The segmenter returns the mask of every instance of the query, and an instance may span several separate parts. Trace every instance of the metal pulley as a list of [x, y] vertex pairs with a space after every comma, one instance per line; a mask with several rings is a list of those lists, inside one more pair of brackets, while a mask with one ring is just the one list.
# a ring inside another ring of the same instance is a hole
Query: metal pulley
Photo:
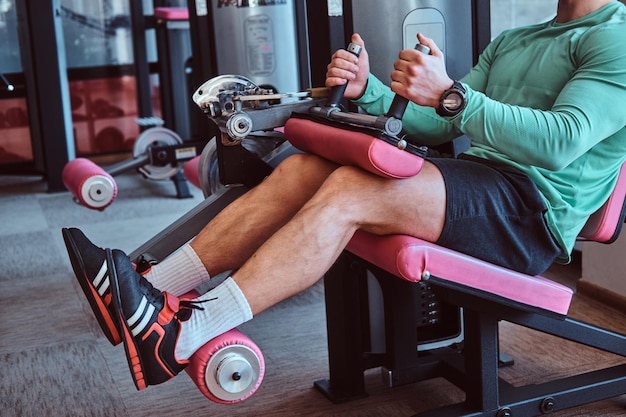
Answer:
[[[152, 127], [142, 132], [136, 139], [133, 150], [133, 154], [135, 158], [143, 156], [149, 152], [149, 148], [153, 146], [162, 146], [182, 144], [183, 140], [178, 134], [171, 130], [163, 127]], [[147, 178], [154, 180], [160, 180], [172, 178], [181, 169], [181, 165], [175, 164], [168, 164], [163, 166], [151, 164], [145, 164], [138, 168], [138, 171]]]
[[228, 136], [234, 141], [238, 141], [242, 140], [248, 136], [252, 132], [253, 128], [253, 124], [252, 120], [246, 113], [240, 112], [236, 112], [229, 117], [226, 123], [226, 127]]

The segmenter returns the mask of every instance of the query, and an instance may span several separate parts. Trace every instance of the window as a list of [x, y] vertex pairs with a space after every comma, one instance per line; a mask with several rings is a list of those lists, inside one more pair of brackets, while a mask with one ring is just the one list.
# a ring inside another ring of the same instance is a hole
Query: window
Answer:
[[502, 32], [507, 29], [542, 22], [552, 19], [556, 14], [558, 0], [491, 0], [491, 34], [493, 39]]

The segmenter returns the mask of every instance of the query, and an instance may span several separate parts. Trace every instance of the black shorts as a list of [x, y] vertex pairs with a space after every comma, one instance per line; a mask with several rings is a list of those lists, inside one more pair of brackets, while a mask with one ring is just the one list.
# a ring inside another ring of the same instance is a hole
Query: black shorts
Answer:
[[428, 160], [437, 166], [444, 177], [447, 195], [446, 218], [442, 233], [436, 244], [508, 268], [531, 275], [542, 274], [562, 252], [548, 228], [544, 216], [547, 206], [536, 186], [524, 173], [513, 167], [462, 154], [459, 158], [429, 158]]

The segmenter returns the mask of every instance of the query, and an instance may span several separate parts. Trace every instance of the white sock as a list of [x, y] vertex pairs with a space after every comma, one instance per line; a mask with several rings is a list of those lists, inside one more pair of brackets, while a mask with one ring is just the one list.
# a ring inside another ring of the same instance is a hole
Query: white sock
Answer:
[[177, 359], [187, 359], [197, 350], [210, 340], [224, 333], [249, 320], [253, 317], [249, 304], [240, 288], [232, 278], [228, 277], [223, 283], [205, 294], [192, 301], [198, 301], [209, 300], [199, 305], [205, 310], [193, 310], [190, 319], [181, 323], [181, 329], [175, 352]]
[[152, 266], [148, 273], [144, 275], [145, 277], [153, 286], [161, 291], [166, 291], [176, 296], [182, 295], [197, 287], [211, 278], [206, 269], [196, 253], [188, 243], [161, 262]]

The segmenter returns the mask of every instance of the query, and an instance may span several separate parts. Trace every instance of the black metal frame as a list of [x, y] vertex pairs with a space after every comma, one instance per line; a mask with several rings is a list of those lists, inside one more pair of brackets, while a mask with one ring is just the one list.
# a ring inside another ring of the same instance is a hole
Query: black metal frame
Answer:
[[150, 66], [148, 60], [147, 50], [146, 31], [148, 28], [144, 14], [142, 1], [129, 1], [130, 11], [131, 33], [133, 48], [134, 68], [137, 97], [137, 109], [139, 118], [150, 117], [153, 115], [150, 80]]
[[[613, 397], [626, 393], [626, 363], [538, 384], [515, 387], [499, 378], [498, 374], [502, 356], [499, 350], [498, 322], [506, 321], [607, 352], [626, 357], [626, 336], [597, 326], [522, 304], [480, 293], [438, 277], [432, 277], [428, 282], [441, 303], [462, 309], [464, 339], [462, 343], [423, 352], [417, 352], [420, 328], [414, 319], [419, 302], [415, 295], [424, 290], [372, 265], [368, 262], [346, 251], [324, 278], [325, 282], [330, 378], [314, 383], [329, 399], [338, 403], [366, 396], [364, 385], [364, 370], [379, 367], [390, 370], [390, 385], [394, 386], [439, 377], [445, 378], [465, 392], [465, 401], [418, 414], [419, 417], [452, 416], [526, 416], [537, 416]], [[368, 331], [369, 314], [366, 301], [367, 283], [363, 277], [366, 270], [373, 271], [379, 282], [391, 288], [384, 293], [386, 333], [386, 352], [373, 354], [368, 353]]]
[[[241, 145], [231, 146], [218, 145], [224, 150], [218, 157], [227, 167], [227, 172], [224, 184], [240, 184], [226, 187], [220, 192], [212, 194], [187, 213], [129, 254], [131, 259], [138, 259], [141, 255], [148, 254], [155, 259], [160, 260], [164, 259], [181, 246], [193, 238], [207, 223], [227, 206], [263, 180], [270, 171], [286, 158], [298, 151], [285, 142], [265, 157], [261, 158], [243, 148]], [[243, 167], [245, 170], [244, 178], [242, 179], [238, 170]], [[256, 170], [250, 170], [249, 166], [256, 166]], [[244, 167], [244, 163], [249, 167]]]
[[32, 142], [35, 171], [43, 174], [47, 181], [49, 191], [60, 191], [65, 189], [61, 176], [63, 167], [74, 155], [73, 135], [65, 53], [62, 33], [58, 0], [46, 2], [36, 2], [32, 0], [16, 1], [17, 12], [19, 21], [20, 39], [26, 89], [26, 94]]
[[473, 24], [473, 30], [474, 34], [473, 39], [474, 64], [477, 64], [479, 56], [491, 40], [491, 23], [490, 0], [472, 0], [473, 8], [473, 14], [472, 18]]

